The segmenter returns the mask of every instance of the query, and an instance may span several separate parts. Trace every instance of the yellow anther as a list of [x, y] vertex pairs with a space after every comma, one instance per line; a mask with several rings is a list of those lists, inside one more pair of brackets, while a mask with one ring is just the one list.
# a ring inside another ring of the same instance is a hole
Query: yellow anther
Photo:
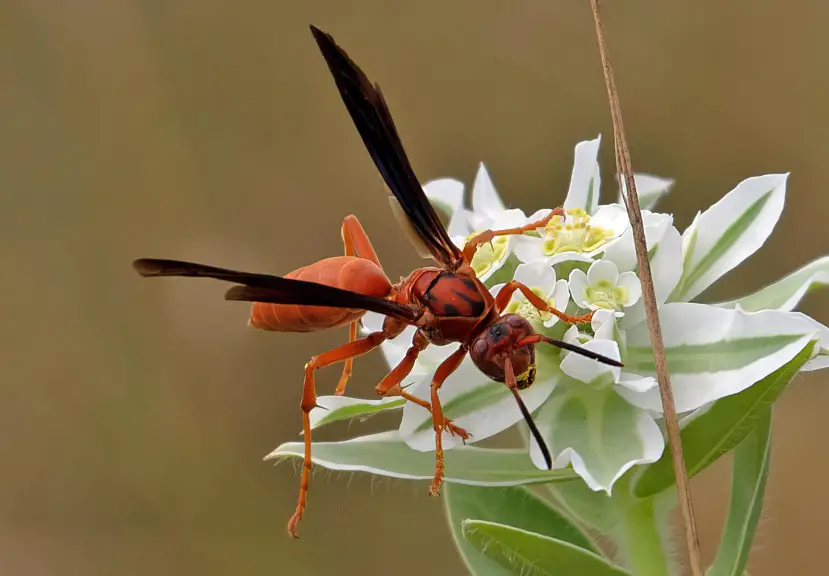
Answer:
[[612, 237], [612, 231], [599, 227], [590, 225], [590, 217], [584, 209], [578, 208], [566, 209], [566, 218], [562, 221], [559, 216], [553, 217], [544, 230], [543, 251], [547, 256], [569, 251], [582, 253], [591, 252], [599, 248]]

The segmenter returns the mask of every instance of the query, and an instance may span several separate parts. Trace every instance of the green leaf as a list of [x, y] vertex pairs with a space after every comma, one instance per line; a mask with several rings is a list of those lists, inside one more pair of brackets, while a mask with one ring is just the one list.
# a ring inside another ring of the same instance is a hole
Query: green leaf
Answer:
[[610, 532], [620, 521], [618, 510], [614, 502], [619, 493], [618, 489], [613, 492], [613, 497], [608, 497], [607, 493], [602, 491], [597, 492], [592, 490], [583, 482], [569, 482], [565, 483], [550, 484], [545, 486], [570, 515], [585, 525], [602, 532]]
[[[395, 430], [339, 442], [312, 443], [312, 459], [315, 464], [334, 470], [359, 471], [399, 478], [422, 480], [431, 480], [434, 474], [435, 460], [434, 452], [419, 452], [408, 447]], [[445, 482], [483, 486], [501, 486], [568, 481], [579, 478], [572, 470], [564, 469], [550, 471], [538, 469], [531, 461], [526, 449], [488, 449], [471, 446], [459, 446], [445, 452]], [[304, 445], [300, 442], [284, 443], [264, 459], [279, 459], [304, 456]]]
[[500, 524], [476, 520], [465, 520], [462, 525], [463, 537], [480, 552], [514, 574], [525, 576], [623, 576], [629, 573], [594, 553], [567, 542], [532, 532]]
[[525, 487], [491, 488], [457, 485], [446, 486], [444, 501], [451, 530], [456, 543], [470, 572], [476, 575], [507, 575], [511, 573], [493, 561], [479, 553], [476, 548], [464, 539], [461, 532], [462, 520], [474, 519], [500, 523], [557, 538], [598, 554], [601, 554], [590, 538], [547, 502], [537, 496]]
[[769, 407], [759, 419], [751, 434], [736, 447], [734, 455], [731, 498], [725, 527], [714, 562], [707, 572], [707, 576], [740, 576], [745, 570], [753, 539], [762, 509], [765, 489], [769, 470], [771, 435], [771, 417], [772, 411]]
[[790, 311], [796, 306], [806, 293], [814, 289], [829, 285], [829, 256], [824, 256], [802, 267], [796, 271], [750, 295], [731, 301], [718, 303], [714, 305], [726, 308], [733, 308], [739, 305], [746, 311], [751, 312], [767, 309], [773, 309]]
[[[689, 478], [697, 474], [736, 446], [747, 436], [803, 365], [810, 357], [815, 345], [814, 340], [806, 346], [789, 362], [760, 381], [739, 393], [716, 401], [707, 412], [693, 419], [681, 432], [686, 468]], [[655, 495], [671, 487], [675, 481], [670, 454], [666, 451], [658, 461], [643, 468], [633, 482], [633, 491], [636, 496], [643, 498]]]
[[322, 396], [317, 398], [317, 406], [310, 413], [311, 427], [314, 429], [333, 422], [349, 419], [358, 418], [365, 419], [372, 415], [382, 411], [401, 408], [405, 404], [406, 400], [402, 398], [384, 398], [373, 400], [361, 399], [344, 396]]

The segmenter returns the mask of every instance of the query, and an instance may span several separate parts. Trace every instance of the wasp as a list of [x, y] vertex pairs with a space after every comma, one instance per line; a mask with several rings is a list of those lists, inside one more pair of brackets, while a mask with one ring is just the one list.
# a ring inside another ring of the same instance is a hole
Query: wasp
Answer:
[[[434, 265], [418, 268], [395, 285], [389, 280], [367, 235], [356, 217], [348, 214], [341, 227], [345, 255], [326, 258], [281, 276], [250, 273], [190, 262], [162, 259], [139, 259], [134, 262], [135, 269], [145, 277], [174, 276], [213, 278], [238, 284], [226, 291], [225, 300], [252, 302], [248, 324], [258, 329], [286, 332], [311, 332], [349, 326], [348, 343], [313, 357], [306, 363], [301, 404], [304, 434], [304, 459], [297, 508], [288, 523], [287, 530], [294, 537], [306, 506], [312, 460], [312, 437], [309, 413], [317, 404], [315, 373], [320, 368], [342, 362], [344, 366], [335, 394], [344, 395], [354, 359], [400, 335], [409, 325], [418, 328], [404, 357], [374, 388], [379, 396], [400, 396], [431, 411], [435, 437], [435, 471], [429, 494], [438, 494], [444, 475], [443, 431], [468, 439], [470, 435], [444, 416], [439, 394], [442, 385], [468, 355], [481, 372], [508, 387], [541, 450], [548, 468], [553, 467], [550, 453], [518, 391], [533, 385], [535, 377], [535, 344], [546, 343], [618, 367], [621, 363], [572, 344], [536, 333], [526, 319], [516, 314], [502, 314], [514, 293], [519, 290], [538, 311], [554, 314], [567, 323], [589, 322], [591, 314], [572, 317], [552, 307], [521, 282], [509, 281], [495, 298], [477, 277], [470, 264], [478, 247], [501, 235], [518, 235], [544, 227], [555, 214], [564, 214], [560, 207], [544, 218], [521, 227], [499, 230], [486, 230], [471, 237], [461, 249], [453, 243], [417, 179], [378, 84], [374, 85], [329, 34], [311, 25], [311, 30], [347, 109], [369, 153], [393, 197], [393, 211], [420, 254], [432, 258]], [[428, 402], [407, 393], [402, 384], [420, 354], [429, 345], [457, 347], [434, 371]], [[381, 329], [357, 339], [358, 323], [367, 310], [386, 316]]]

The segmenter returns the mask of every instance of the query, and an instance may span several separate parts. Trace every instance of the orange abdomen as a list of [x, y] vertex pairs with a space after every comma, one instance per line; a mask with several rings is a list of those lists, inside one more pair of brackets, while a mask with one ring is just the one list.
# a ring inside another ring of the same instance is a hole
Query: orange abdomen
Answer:
[[[371, 261], [361, 258], [349, 256], [339, 256], [325, 259], [290, 272], [284, 277], [322, 284], [366, 295], [383, 298], [390, 293], [392, 286], [382, 269]], [[306, 306], [264, 303], [253, 303], [248, 324], [256, 328], [273, 331], [296, 332], [310, 332], [345, 325], [362, 317], [365, 311], [317, 306]]]

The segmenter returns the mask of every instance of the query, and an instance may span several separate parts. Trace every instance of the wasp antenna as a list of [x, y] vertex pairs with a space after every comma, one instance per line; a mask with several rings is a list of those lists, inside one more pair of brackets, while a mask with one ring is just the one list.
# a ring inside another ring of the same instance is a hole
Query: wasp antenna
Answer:
[[525, 421], [530, 429], [531, 434], [536, 441], [541, 451], [548, 470], [551, 470], [553, 464], [550, 452], [533, 419], [531, 414], [518, 391], [517, 383], [512, 362], [508, 353], [503, 356], [504, 360], [505, 383], [513, 395]]
[[510, 388], [522, 414], [528, 426], [532, 436], [536, 441], [540, 449], [546, 464], [548, 470], [551, 470], [553, 465], [551, 454], [547, 445], [536, 425], [527, 407], [516, 388]]
[[619, 361], [601, 354], [592, 351], [578, 345], [555, 339], [538, 334], [533, 334], [518, 341], [517, 345], [519, 346], [544, 342], [560, 348], [586, 357], [614, 367], [624, 367], [623, 363]]

